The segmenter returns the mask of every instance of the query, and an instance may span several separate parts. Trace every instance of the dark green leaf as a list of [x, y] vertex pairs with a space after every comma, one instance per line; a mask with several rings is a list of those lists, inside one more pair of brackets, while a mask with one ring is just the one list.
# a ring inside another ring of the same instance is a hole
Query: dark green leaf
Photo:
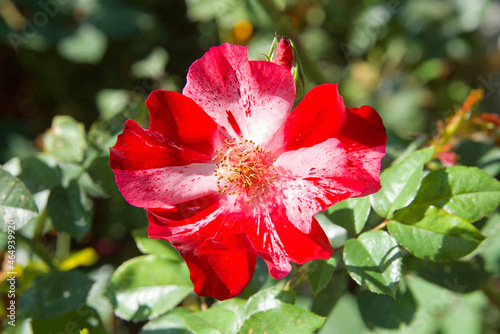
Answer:
[[8, 171], [20, 179], [33, 194], [47, 189], [51, 189], [60, 184], [60, 173], [57, 169], [55, 161], [51, 161], [50, 157], [44, 155], [40, 155], [35, 157], [31, 156], [20, 159], [18, 158], [11, 159], [7, 164], [9, 165]]
[[310, 333], [318, 329], [323, 325], [325, 318], [318, 316], [313, 313], [292, 305], [282, 303], [270, 309], [252, 314], [244, 323], [239, 332], [249, 334], [267, 333], [280, 334], [297, 334]]
[[53, 118], [52, 126], [43, 136], [44, 151], [62, 161], [69, 162], [81, 162], [83, 159], [84, 153], [87, 148], [84, 125], [78, 122], [69, 116], [57, 116]]
[[24, 225], [38, 214], [38, 210], [30, 192], [23, 183], [4, 170], [0, 168], [0, 214], [2, 218], [2, 231], [7, 231], [8, 226], [15, 226], [16, 230], [24, 226]]
[[462, 262], [458, 261], [438, 263], [419, 259], [412, 257], [404, 261], [405, 265], [408, 270], [415, 273], [428, 281], [441, 286], [454, 292], [461, 293], [469, 293], [482, 287], [487, 282], [489, 275], [485, 270], [482, 259], [478, 257], [473, 258], [467, 262]]
[[360, 198], [353, 198], [342, 201], [329, 208], [327, 212], [328, 217], [336, 224], [344, 228], [352, 234], [355, 235], [359, 234], [363, 230], [370, 211], [370, 204], [369, 197], [362, 197]]
[[380, 177], [382, 188], [379, 192], [371, 195], [371, 202], [374, 209], [380, 216], [387, 218], [391, 218], [394, 211], [408, 205], [414, 198], [417, 193], [422, 177], [423, 165], [431, 159], [434, 153], [434, 148], [430, 147], [415, 152], [397, 164], [388, 168], [381, 173]]
[[494, 211], [500, 202], [500, 182], [493, 178], [483, 171], [474, 167], [455, 166], [441, 169], [430, 173], [423, 179], [422, 184], [414, 201], [407, 207], [401, 210], [405, 215], [409, 215], [412, 211], [416, 215], [423, 216], [429, 207], [433, 206], [444, 209], [448, 213], [462, 218], [469, 222], [473, 222]]
[[474, 250], [485, 237], [472, 225], [459, 217], [451, 215], [441, 209], [431, 206], [427, 210], [422, 218], [413, 211], [399, 211], [394, 217], [398, 221], [390, 221], [388, 225], [389, 230], [400, 244], [417, 257], [434, 261], [451, 261], [462, 257], [468, 254]]
[[85, 276], [75, 271], [66, 271], [64, 272], [55, 272], [39, 277], [35, 278], [33, 286], [22, 295], [21, 300], [21, 309], [29, 317], [36, 319], [46, 319], [61, 316], [68, 312], [76, 310], [84, 304], [93, 282]]
[[193, 291], [193, 287], [189, 277], [189, 272], [185, 263], [174, 262], [164, 255], [147, 255], [134, 258], [122, 264], [115, 272], [111, 280], [111, 286], [112, 302], [115, 307], [115, 313], [120, 317], [124, 319], [136, 322], [154, 318], [168, 311], [173, 308], [183, 300], [187, 295]]
[[193, 312], [187, 309], [180, 308], [176, 308], [165, 315], [159, 317], [147, 323], [141, 330], [140, 334], [190, 334], [192, 333], [186, 325], [184, 320], [184, 316]]
[[319, 315], [327, 317], [328, 315], [339, 299], [346, 291], [347, 287], [347, 283], [349, 280], [347, 273], [344, 271], [338, 273], [334, 273], [332, 278], [327, 285], [313, 300], [311, 311]]
[[87, 328], [91, 334], [103, 334], [107, 333], [97, 312], [93, 309], [85, 305], [82, 305], [75, 310], [56, 317], [52, 317], [48, 319], [32, 319], [32, 328], [34, 333], [79, 333], [80, 329]]
[[168, 258], [173, 261], [180, 261], [182, 260], [179, 254], [175, 248], [167, 241], [159, 239], [153, 239], [148, 237], [148, 228], [147, 227], [143, 228], [132, 230], [132, 235], [140, 251], [145, 254], [162, 254]]
[[459, 162], [461, 165], [472, 166], [477, 166], [490, 175], [494, 177], [500, 173], [500, 148], [497, 146], [482, 142], [468, 141], [464, 141], [457, 149], [457, 153], [459, 157]]
[[344, 248], [344, 261], [350, 275], [357, 283], [367, 288], [373, 292], [387, 294], [394, 296], [396, 292], [401, 273], [401, 255], [396, 240], [387, 233], [383, 231], [370, 231], [360, 235], [358, 239], [352, 239], [348, 240]]
[[52, 220], [53, 225], [55, 229], [62, 232], [66, 232], [73, 236], [77, 241], [81, 241], [88, 233], [91, 227], [91, 222], [89, 214], [83, 205], [81, 199], [81, 193], [76, 181], [72, 181], [69, 185], [67, 189], [60, 187], [55, 188], [52, 190], [47, 203], [47, 211]]
[[412, 293], [406, 285], [401, 283], [397, 292], [395, 298], [385, 295], [379, 295], [363, 289], [358, 292], [357, 297], [359, 310], [366, 325], [372, 329], [380, 328], [389, 329], [397, 329], [403, 324], [409, 324], [413, 319], [417, 306]]
[[328, 260], [319, 259], [312, 262], [307, 272], [309, 283], [314, 294], [317, 295], [329, 282], [335, 269], [336, 265], [336, 261], [333, 257]]

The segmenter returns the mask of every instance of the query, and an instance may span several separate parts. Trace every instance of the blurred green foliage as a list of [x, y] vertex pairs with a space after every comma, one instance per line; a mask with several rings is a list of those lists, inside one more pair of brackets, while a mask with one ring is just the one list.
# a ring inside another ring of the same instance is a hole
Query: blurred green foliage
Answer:
[[[354, 250], [344, 259], [353, 278], [372, 291], [389, 291], [396, 299], [358, 288], [349, 280], [340, 255], [333, 262], [315, 263], [308, 269], [319, 276], [308, 280], [316, 298], [306, 293], [289, 300], [271, 290], [263, 290], [249, 299], [215, 304], [206, 311], [195, 313], [198, 301], [190, 293], [186, 269], [169, 246], [145, 237], [146, 217], [142, 210], [129, 206], [120, 195], [109, 167], [108, 152], [129, 117], [147, 128], [148, 118], [144, 103], [152, 89], [182, 90], [189, 66], [211, 47], [225, 42], [249, 46], [249, 58], [264, 60], [275, 32], [293, 39], [301, 58], [305, 76], [305, 91], [324, 82], [338, 83], [347, 107], [372, 106], [381, 114], [389, 135], [385, 165], [396, 162], [386, 173], [387, 183], [404, 188], [371, 197], [372, 214], [367, 199], [344, 202], [328, 211], [328, 217], [355, 235], [374, 227], [384, 218], [393, 219], [393, 212], [411, 203], [421, 186], [422, 165], [430, 159], [428, 151], [414, 151], [438, 132], [437, 122], [451, 115], [474, 88], [481, 88], [486, 92], [477, 112], [466, 117], [470, 124], [453, 138], [458, 163], [481, 168], [493, 178], [500, 174], [500, 134], [494, 116], [480, 118], [487, 113], [498, 115], [500, 100], [500, 3], [494, 0], [337, 0], [154, 0], [142, 2], [126, 0], [0, 0], [0, 159], [3, 184], [17, 176], [15, 191], [34, 198], [21, 203], [0, 202], [1, 208], [14, 206], [27, 212], [19, 221], [25, 226], [18, 232], [18, 301], [26, 314], [20, 314], [16, 328], [6, 327], [11, 333], [42, 333], [90, 328], [99, 333], [113, 329], [120, 333], [136, 333], [144, 323], [134, 324], [114, 317], [113, 310], [124, 319], [141, 321], [154, 318], [182, 301], [183, 307], [154, 319], [141, 330], [146, 333], [165, 331], [188, 333], [215, 314], [228, 322], [206, 327], [225, 331], [226, 326], [245, 329], [279, 320], [282, 325], [299, 314], [297, 305], [328, 318], [319, 333], [409, 332], [414, 333], [495, 333], [498, 328], [500, 296], [499, 282], [500, 268], [500, 216], [498, 212], [475, 224], [487, 238], [465, 262], [447, 262], [438, 265], [412, 257], [405, 249], [395, 251], [396, 240], [386, 232], [367, 232], [359, 239], [349, 239], [347, 248]], [[398, 253], [390, 267], [398, 272], [381, 272], [375, 283], [386, 282], [387, 286], [376, 287], [363, 281], [368, 276], [358, 266], [363, 246], [372, 240], [376, 243], [387, 239], [380, 252], [366, 255], [376, 263], [384, 251]], [[175, 296], [171, 304], [157, 303], [144, 310], [131, 291], [135, 288], [151, 291], [158, 296]], [[247, 297], [270, 284], [264, 263], [258, 263], [254, 279], [242, 296]], [[142, 262], [158, 263], [157, 274], [139, 281]], [[416, 218], [402, 210], [401, 222], [391, 221], [389, 231], [408, 229], [407, 220]], [[157, 285], [163, 266], [178, 272], [169, 284]], [[429, 258], [436, 254], [420, 254], [411, 242], [400, 236], [397, 242], [418, 257]], [[324, 320], [309, 312], [301, 314], [318, 326], [302, 324], [304, 332], [321, 326]], [[424, 221], [444, 212], [426, 208]], [[271, 301], [277, 308], [254, 310], [252, 304], [265, 305]], [[398, 287], [391, 285], [402, 270], [407, 274]], [[488, 213], [495, 207], [496, 193], [489, 197]], [[487, 174], [471, 171], [471, 178], [487, 179]], [[474, 231], [474, 248], [483, 236], [473, 227]], [[82, 260], [83, 251], [94, 248], [96, 253]], [[444, 257], [446, 262], [471, 251], [458, 249], [460, 255]], [[31, 327], [21, 322], [24, 316], [34, 318]], [[406, 268], [401, 268], [400, 257], [409, 258]], [[402, 169], [412, 174], [403, 176], [394, 172]], [[149, 254], [126, 263], [141, 252]], [[124, 266], [111, 277], [115, 268], [125, 262]], [[458, 225], [469, 224], [463, 216]], [[241, 313], [249, 317], [243, 324]]]

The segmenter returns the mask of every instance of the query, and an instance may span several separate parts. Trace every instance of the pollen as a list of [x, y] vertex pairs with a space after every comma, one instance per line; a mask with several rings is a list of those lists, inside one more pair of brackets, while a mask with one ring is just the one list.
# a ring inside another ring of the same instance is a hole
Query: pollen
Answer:
[[221, 194], [236, 195], [242, 195], [246, 197], [247, 205], [254, 197], [263, 195], [275, 179], [278, 174], [273, 166], [274, 161], [270, 159], [271, 151], [265, 150], [251, 140], [245, 139], [242, 134], [239, 138], [226, 139], [224, 145], [219, 149], [215, 150], [215, 155], [212, 161], [216, 161], [216, 168], [213, 173], [216, 176], [218, 189]]

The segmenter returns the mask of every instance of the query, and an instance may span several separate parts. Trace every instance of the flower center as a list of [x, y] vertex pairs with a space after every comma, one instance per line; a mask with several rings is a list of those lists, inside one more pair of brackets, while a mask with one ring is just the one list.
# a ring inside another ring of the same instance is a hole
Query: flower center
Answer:
[[244, 139], [242, 134], [238, 142], [236, 138], [230, 139], [225, 139], [225, 144], [219, 149], [215, 151], [215, 156], [211, 161], [218, 160], [214, 174], [217, 178], [217, 184], [220, 194], [226, 193], [230, 195], [240, 195], [245, 194], [247, 198], [246, 202], [249, 203], [253, 197], [264, 194], [268, 185], [275, 179], [277, 174], [272, 161], [268, 162], [271, 151], [264, 151], [260, 145], [257, 145], [251, 140]]

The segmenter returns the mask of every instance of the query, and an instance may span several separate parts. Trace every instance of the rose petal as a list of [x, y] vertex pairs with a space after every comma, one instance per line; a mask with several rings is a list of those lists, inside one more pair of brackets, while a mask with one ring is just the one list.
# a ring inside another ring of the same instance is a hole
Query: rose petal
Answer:
[[112, 169], [137, 170], [156, 168], [168, 166], [183, 165], [195, 162], [208, 162], [212, 159], [214, 146], [218, 147], [222, 145], [223, 137], [214, 121], [192, 100], [178, 93], [157, 90], [151, 93], [146, 103], [150, 113], [151, 123], [149, 130], [143, 129], [132, 120], [127, 121], [123, 132], [119, 137], [114, 147], [110, 148], [110, 164]]
[[347, 117], [344, 125], [338, 137], [347, 153], [349, 173], [354, 180], [365, 180], [367, 186], [365, 192], [352, 196], [365, 196], [377, 192], [380, 188], [380, 178], [381, 160], [385, 155], [385, 150], [387, 137], [383, 123], [377, 112], [372, 108], [368, 106], [364, 106], [360, 108], [352, 108], [348, 109]]
[[248, 61], [247, 48], [227, 44], [211, 48], [203, 57], [192, 64], [187, 75], [187, 83], [182, 93], [191, 98], [197, 103], [219, 124], [229, 137], [237, 137], [242, 134], [248, 139], [260, 144], [268, 141], [285, 120], [293, 105], [295, 94], [295, 83], [290, 71], [283, 67], [267, 61]]
[[140, 207], [147, 208], [169, 208], [174, 205], [192, 200], [218, 191], [214, 174], [214, 165], [194, 163], [189, 165], [140, 170], [124, 170], [116, 169], [114, 170], [116, 182], [123, 196], [129, 204]]
[[343, 99], [338, 93], [338, 89], [336, 84], [324, 84], [311, 89], [305, 96], [299, 104], [292, 112], [271, 140], [265, 147], [272, 150], [277, 156], [284, 151], [295, 150], [304, 147], [311, 147], [328, 139], [337, 137], [342, 127], [346, 117], [346, 109], [343, 103]]
[[191, 279], [195, 286], [195, 291], [198, 295], [209, 296], [222, 300], [236, 296], [245, 288], [253, 275], [256, 259], [255, 255], [242, 250], [224, 251], [216, 249], [204, 253], [200, 253], [200, 245], [216, 235], [222, 224], [227, 214], [223, 209], [223, 205], [216, 196], [209, 196], [176, 206], [173, 210], [148, 210], [149, 230], [149, 237], [169, 240], [177, 249], [188, 265], [191, 273]]
[[285, 277], [292, 269], [290, 261], [300, 264], [313, 259], [321, 258], [328, 259], [331, 254], [332, 250], [327, 237], [315, 219], [309, 217], [310, 228], [308, 233], [304, 233], [295, 227], [289, 220], [284, 210], [281, 206], [270, 203], [258, 213], [251, 213], [243, 219], [241, 208], [245, 205], [243, 201], [238, 200], [225, 217], [223, 222], [212, 237], [206, 240], [200, 249], [200, 253], [212, 253], [218, 251], [226, 251], [243, 250], [248, 251], [263, 258], [267, 264], [271, 275], [277, 279]]
[[314, 146], [286, 152], [281, 155], [276, 162], [277, 167], [283, 170], [281, 178], [278, 183], [283, 196], [283, 201], [288, 219], [302, 232], [309, 233], [311, 227], [310, 222], [313, 215], [344, 199], [364, 193], [367, 186], [365, 180], [355, 180], [349, 170], [346, 152], [338, 139], [332, 138]]
[[222, 300], [234, 297], [241, 293], [251, 280], [255, 269], [256, 259], [255, 255], [245, 251], [229, 252], [223, 251], [210, 254], [196, 254], [196, 250], [190, 249], [183, 249], [180, 253], [190, 269], [190, 275], [191, 279], [194, 284], [194, 292], [201, 296], [210, 296]]

